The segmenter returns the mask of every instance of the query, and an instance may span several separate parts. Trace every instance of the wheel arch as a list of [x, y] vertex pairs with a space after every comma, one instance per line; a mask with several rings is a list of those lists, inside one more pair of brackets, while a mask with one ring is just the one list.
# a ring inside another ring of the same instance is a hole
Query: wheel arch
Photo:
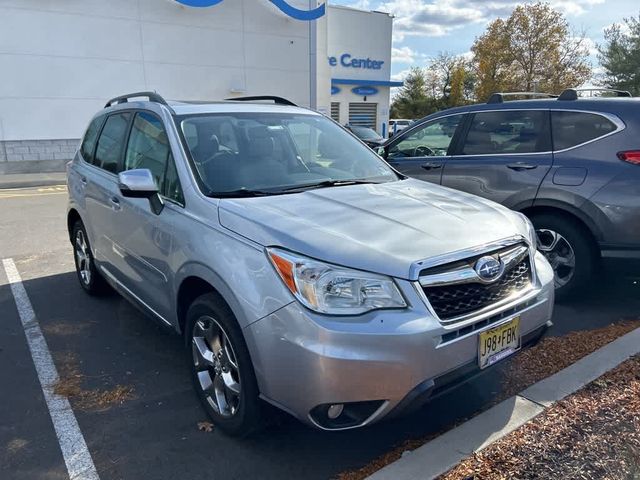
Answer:
[[522, 213], [529, 217], [539, 214], [548, 214], [559, 215], [573, 220], [579, 224], [589, 236], [589, 239], [595, 252], [600, 256], [600, 251], [598, 242], [601, 237], [601, 235], [594, 222], [593, 222], [585, 215], [577, 209], [568, 205], [559, 205], [536, 205], [519, 210]]
[[596, 245], [602, 238], [602, 233], [596, 222], [582, 210], [564, 202], [552, 201], [548, 202], [536, 202], [534, 205], [519, 209], [517, 210], [529, 217], [536, 214], [558, 214], [572, 218], [578, 222], [590, 235]]
[[186, 314], [189, 307], [195, 299], [204, 294], [208, 293], [212, 293], [217, 296], [232, 313], [241, 328], [247, 324], [245, 316], [239, 302], [228, 285], [221, 278], [203, 264], [191, 263], [182, 267], [178, 278], [176, 296], [176, 328], [180, 334], [184, 334], [186, 319]]
[[75, 208], [70, 208], [67, 214], [67, 226], [69, 238], [70, 242], [74, 242], [72, 237], [73, 233], [73, 227], [77, 221], [83, 221], [79, 213]]

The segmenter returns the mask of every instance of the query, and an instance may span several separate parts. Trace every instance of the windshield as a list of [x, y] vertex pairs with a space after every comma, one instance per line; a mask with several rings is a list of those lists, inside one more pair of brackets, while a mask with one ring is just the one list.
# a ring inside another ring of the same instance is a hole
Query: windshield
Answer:
[[354, 126], [350, 126], [351, 129], [354, 134], [361, 139], [366, 140], [378, 140], [382, 138], [372, 129], [366, 127]]
[[263, 194], [274, 194], [295, 191], [296, 187], [305, 188], [318, 188], [353, 182], [372, 182], [379, 183], [398, 180], [397, 174], [373, 152], [333, 122], [319, 115], [270, 113], [225, 113], [182, 116], [177, 118], [185, 142], [190, 152], [194, 168], [207, 195], [259, 192]]

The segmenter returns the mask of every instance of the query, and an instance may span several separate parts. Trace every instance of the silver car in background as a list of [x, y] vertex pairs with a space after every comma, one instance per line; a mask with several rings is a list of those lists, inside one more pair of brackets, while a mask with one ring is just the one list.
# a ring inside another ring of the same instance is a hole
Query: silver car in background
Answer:
[[272, 96], [273, 105], [248, 100], [202, 104], [169, 103], [155, 93], [138, 93], [115, 98], [91, 120], [77, 155], [68, 166], [69, 203], [68, 224], [80, 285], [90, 294], [100, 293], [108, 284], [155, 319], [184, 336], [196, 391], [216, 425], [229, 434], [246, 434], [260, 424], [263, 399], [311, 425], [328, 431], [362, 427], [415, 407], [537, 340], [549, 324], [554, 300], [553, 271], [537, 250], [534, 229], [526, 218], [488, 200], [401, 176], [355, 137], [324, 116]]

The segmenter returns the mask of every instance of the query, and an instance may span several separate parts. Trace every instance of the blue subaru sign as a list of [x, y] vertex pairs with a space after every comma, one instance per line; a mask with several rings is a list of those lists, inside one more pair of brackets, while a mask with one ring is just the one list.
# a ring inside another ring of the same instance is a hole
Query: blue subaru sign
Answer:
[[374, 87], [368, 86], [359, 86], [361, 87], [356, 87], [352, 88], [352, 92], [357, 95], [367, 96], [368, 95], [374, 95], [378, 93], [378, 89]]
[[[272, 3], [285, 14], [295, 19], [299, 20], [308, 21], [315, 20], [325, 15], [326, 8], [324, 3], [314, 9], [308, 10], [299, 9], [291, 5], [285, 0], [268, 0]], [[192, 7], [208, 7], [216, 5], [222, 2], [224, 0], [174, 0], [177, 2], [184, 5]]]

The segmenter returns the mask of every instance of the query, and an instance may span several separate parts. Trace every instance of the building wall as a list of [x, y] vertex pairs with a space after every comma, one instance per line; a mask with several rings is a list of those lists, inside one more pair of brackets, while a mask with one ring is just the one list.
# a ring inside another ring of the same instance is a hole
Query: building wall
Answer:
[[[310, 22], [294, 20], [283, 13], [267, 0], [226, 0], [210, 8], [187, 7], [172, 0], [0, 0], [0, 173], [59, 171], [72, 156], [89, 120], [110, 98], [129, 92], [153, 90], [172, 100], [216, 100], [235, 96], [269, 94], [283, 96], [302, 106], [310, 106], [310, 31]], [[340, 95], [331, 95], [331, 78], [389, 79], [391, 47], [391, 16], [332, 6], [314, 24], [317, 32], [315, 58], [317, 86], [316, 101], [318, 110], [329, 115], [331, 102], [344, 101], [342, 123], [347, 123], [348, 102], [364, 100], [350, 91], [353, 86], [343, 87]], [[370, 58], [384, 62], [379, 70], [330, 67], [327, 58], [346, 52], [357, 58]], [[389, 88], [379, 87], [379, 93], [366, 99], [378, 104], [378, 125], [388, 120]], [[309, 9], [309, 0], [288, 0], [293, 6]]]
[[[0, 172], [59, 170], [72, 155], [72, 151], [92, 115], [110, 98], [124, 93], [143, 90], [156, 90], [168, 99], [183, 100], [214, 100], [239, 95], [271, 94], [284, 96], [302, 105], [309, 105], [309, 23], [289, 18], [266, 0], [228, 0], [210, 8], [190, 8], [169, 0], [0, 0]], [[290, 3], [308, 8], [308, 0], [297, 0]]]
[[[390, 80], [391, 64], [392, 17], [386, 13], [374, 12], [366, 12], [345, 7], [329, 6], [327, 16], [328, 40], [327, 45], [328, 57], [326, 61], [329, 66], [329, 74], [332, 79], [346, 79], [362, 81], [362, 85], [366, 85], [370, 82], [386, 83]], [[340, 124], [349, 122], [349, 103], [358, 102], [377, 103], [377, 115], [376, 130], [381, 134], [384, 125], [388, 125], [389, 114], [390, 90], [388, 86], [373, 86], [378, 90], [377, 94], [364, 96], [353, 93], [353, 89], [359, 87], [355, 84], [337, 84], [340, 92], [330, 96], [330, 102], [340, 102]], [[350, 64], [351, 59], [368, 59], [382, 63], [377, 65], [381, 68], [359, 68], [351, 66], [344, 66], [343, 63]], [[335, 59], [335, 65], [330, 65], [329, 58]], [[351, 58], [345, 57], [343, 61], [343, 54], [349, 54]]]

